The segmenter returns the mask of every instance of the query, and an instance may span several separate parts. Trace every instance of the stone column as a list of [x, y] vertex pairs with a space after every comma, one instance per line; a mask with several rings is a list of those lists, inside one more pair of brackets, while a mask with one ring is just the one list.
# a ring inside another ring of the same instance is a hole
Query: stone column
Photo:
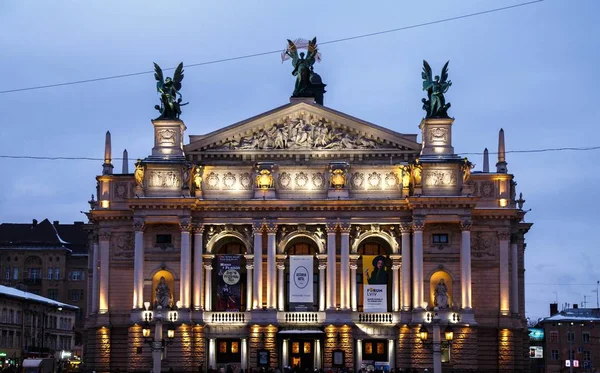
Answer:
[[321, 346], [320, 341], [319, 339], [315, 339], [314, 345], [315, 359], [315, 368], [320, 370], [323, 366], [322, 357], [322, 350]]
[[340, 224], [341, 243], [340, 254], [341, 254], [340, 261], [340, 308], [344, 310], [350, 309], [350, 288], [348, 284], [350, 280], [349, 276], [350, 258], [349, 259], [350, 247], [349, 238], [351, 229], [351, 225], [348, 223]]
[[101, 230], [99, 234], [100, 265], [99, 282], [99, 313], [102, 314], [107, 313], [109, 310], [108, 298], [109, 294], [109, 257], [110, 239], [111, 235], [108, 230]]
[[392, 280], [393, 278], [392, 285], [392, 312], [400, 312], [400, 292], [399, 269], [401, 268], [400, 255], [391, 255], [392, 263]]
[[363, 340], [361, 339], [357, 339], [356, 342], [356, 361], [355, 365], [356, 367], [360, 367], [361, 364], [363, 359], [362, 354], [362, 344]]
[[205, 300], [204, 311], [208, 312], [212, 311], [212, 295], [213, 291], [212, 286], [212, 260], [214, 259], [214, 255], [204, 255], [205, 280], [204, 299]]
[[460, 254], [461, 276], [461, 287], [462, 309], [472, 309], [471, 298], [472, 293], [471, 282], [471, 243], [470, 230], [472, 226], [471, 218], [465, 218], [460, 221], [461, 237], [461, 249]]
[[413, 233], [413, 243], [414, 247], [413, 264], [413, 282], [412, 286], [413, 292], [413, 307], [420, 310], [423, 306], [424, 295], [423, 272], [423, 230], [425, 224], [423, 218], [415, 218], [412, 225]]
[[278, 282], [277, 295], [278, 295], [277, 299], [277, 309], [282, 312], [285, 311], [285, 275], [284, 271], [285, 269], [285, 265], [284, 261], [285, 259], [285, 255], [277, 256], [277, 267], [278, 273], [277, 278]]
[[357, 302], [358, 304], [357, 281], [357, 272], [358, 266], [357, 262], [360, 256], [357, 255], [350, 255], [350, 289], [351, 309], [354, 313], [358, 311]]
[[202, 309], [202, 295], [203, 273], [203, 261], [202, 257], [203, 253], [203, 234], [204, 228], [202, 224], [199, 224], [194, 227], [194, 274], [193, 278], [194, 308], [196, 310]]
[[211, 338], [209, 339], [208, 350], [208, 368], [212, 367], [213, 369], [217, 369], [216, 364], [216, 340], [215, 338]]
[[145, 259], [144, 250], [144, 231], [145, 227], [144, 220], [140, 218], [135, 218], [133, 228], [134, 226], [134, 268], [133, 301], [133, 309], [142, 309], [144, 301], [143, 296], [144, 270], [144, 263]]
[[507, 230], [498, 232], [499, 246], [499, 257], [500, 265], [499, 269], [500, 281], [500, 313], [504, 316], [509, 315], [510, 309], [510, 305], [509, 284], [510, 280], [509, 273], [509, 244], [510, 234]]
[[253, 224], [253, 232], [254, 240], [253, 244], [254, 254], [254, 271], [253, 294], [253, 309], [262, 309], [262, 243], [263, 227], [262, 222]]
[[411, 307], [411, 249], [410, 245], [411, 223], [400, 223], [401, 238], [402, 260], [401, 278], [402, 290], [402, 311], [410, 311]]
[[511, 244], [511, 314], [519, 314], [519, 295], [518, 288], [519, 290], [518, 281], [519, 268], [518, 255], [518, 243], [517, 238], [515, 235]]
[[327, 300], [326, 309], [336, 309], [336, 235], [337, 223], [329, 222], [326, 224], [327, 236]]
[[319, 311], [321, 312], [325, 311], [326, 305], [326, 285], [325, 287], [326, 279], [326, 272], [327, 264], [326, 266], [327, 255], [317, 255], [319, 262], [318, 268], [319, 270]]
[[388, 339], [388, 361], [390, 365], [390, 370], [396, 369], [395, 368], [395, 352], [396, 350], [394, 345], [395, 343], [395, 339]]
[[189, 219], [182, 219], [180, 222], [181, 248], [180, 261], [180, 294], [179, 298], [184, 309], [189, 309], [191, 304], [190, 300], [191, 282], [191, 236], [190, 232], [192, 228], [191, 223]]
[[288, 356], [289, 350], [289, 339], [283, 339], [282, 344], [282, 363], [283, 367], [285, 367], [289, 365], [289, 354]]
[[249, 263], [253, 263], [254, 255], [245, 255], [246, 261], [246, 310], [248, 311], [252, 309], [253, 296], [252, 291], [253, 277], [253, 273], [254, 265]]
[[248, 367], [248, 339], [246, 338], [242, 338], [241, 341], [241, 364], [240, 369], [242, 369], [246, 371]]
[[277, 225], [273, 224], [269, 224], [266, 226], [267, 236], [267, 272], [266, 276], [267, 286], [267, 306], [269, 309], [273, 309], [277, 307], [277, 288], [276, 253], [276, 239]]
[[99, 291], [99, 267], [100, 263], [99, 258], [99, 246], [96, 241], [98, 237], [94, 237], [93, 244], [93, 255], [92, 278], [92, 313], [98, 313], [99, 303], [98, 305]]

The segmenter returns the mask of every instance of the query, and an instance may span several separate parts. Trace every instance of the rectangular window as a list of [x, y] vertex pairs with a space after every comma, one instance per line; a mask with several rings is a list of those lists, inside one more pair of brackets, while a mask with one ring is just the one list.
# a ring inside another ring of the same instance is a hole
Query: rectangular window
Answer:
[[18, 280], [19, 278], [19, 269], [18, 267], [14, 267], [13, 270], [13, 280]]
[[12, 310], [9, 310], [9, 323], [14, 324], [15, 321], [14, 316], [14, 310], [10, 309]]
[[570, 354], [569, 359], [571, 360], [575, 360], [575, 350], [570, 350]]
[[48, 280], [52, 280], [53, 278], [53, 268], [51, 267], [49, 268], [48, 269]]
[[54, 270], [54, 280], [60, 280], [60, 268], [56, 267]]
[[575, 340], [575, 333], [570, 331], [567, 334], [567, 341], [572, 342], [576, 341]]
[[432, 243], [435, 244], [448, 244], [449, 242], [449, 235], [447, 234], [433, 234], [432, 237]]
[[79, 281], [83, 280], [83, 272], [80, 270], [74, 270], [69, 272], [69, 280], [74, 281]]
[[7, 321], [7, 309], [2, 309], [2, 314], [1, 319], [2, 323], [6, 323]]
[[33, 280], [37, 280], [42, 278], [42, 275], [41, 268], [29, 268], [28, 271], [28, 279]]
[[21, 324], [22, 316], [22, 315], [21, 311], [17, 311], [16, 314], [16, 324]]
[[70, 291], [70, 297], [71, 301], [82, 301], [83, 299], [83, 290], [81, 289], [75, 289]]
[[556, 361], [560, 360], [559, 359], [559, 351], [557, 350], [551, 350], [551, 360]]
[[7, 268], [6, 266], [6, 273], [5, 271], [6, 276], [6, 280], [10, 280], [11, 278], [11, 269], [9, 265]]
[[58, 296], [58, 289], [48, 289], [47, 292], [47, 297], [54, 300], [57, 300]]
[[590, 341], [590, 333], [588, 332], [583, 332], [582, 335], [582, 341], [585, 343], [589, 343]]
[[172, 242], [172, 235], [170, 234], [157, 234], [156, 237], [156, 244], [163, 244], [161, 245], [171, 244]]
[[589, 361], [593, 360], [591, 358], [591, 351], [584, 351], [583, 354], [583, 360], [585, 361]]
[[553, 343], [558, 343], [559, 335], [558, 331], [551, 331], [550, 334], [550, 342]]

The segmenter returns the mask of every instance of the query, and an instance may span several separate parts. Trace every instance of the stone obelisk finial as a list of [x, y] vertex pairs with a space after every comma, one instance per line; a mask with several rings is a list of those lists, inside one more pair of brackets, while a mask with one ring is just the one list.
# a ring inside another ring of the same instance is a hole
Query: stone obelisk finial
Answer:
[[505, 157], [505, 149], [504, 130], [501, 128], [499, 132], [498, 147], [498, 161], [496, 165], [497, 169], [497, 173], [507, 173], [507, 163]]
[[108, 175], [112, 174], [113, 167], [112, 162], [111, 138], [111, 136], [110, 131], [107, 131], [106, 134], [105, 138], [105, 142], [104, 161], [102, 174], [104, 175]]
[[129, 173], [128, 168], [128, 153], [126, 149], [123, 152], [123, 157], [122, 170], [122, 174], [127, 174]]
[[487, 148], [484, 149], [483, 158], [483, 173], [489, 173], [489, 153]]

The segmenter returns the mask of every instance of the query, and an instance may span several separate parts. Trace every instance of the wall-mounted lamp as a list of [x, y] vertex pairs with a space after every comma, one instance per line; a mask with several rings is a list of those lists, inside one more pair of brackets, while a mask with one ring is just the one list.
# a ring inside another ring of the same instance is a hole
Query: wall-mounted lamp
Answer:
[[445, 330], [444, 332], [446, 341], [449, 342], [451, 342], [453, 339], [453, 329], [448, 325]]
[[503, 198], [501, 198], [500, 200], [499, 198], [499, 203], [500, 207], [506, 207], [508, 203], [507, 199]]
[[423, 325], [420, 329], [419, 332], [419, 336], [422, 341], [426, 341], [428, 337], [428, 332], [427, 328]]
[[146, 322], [143, 327], [142, 330], [142, 334], [144, 338], [146, 338], [150, 337], [150, 335], [151, 331], [150, 326], [148, 322]]
[[101, 207], [105, 209], [108, 209], [110, 205], [110, 201], [108, 200], [101, 200], [100, 203]]

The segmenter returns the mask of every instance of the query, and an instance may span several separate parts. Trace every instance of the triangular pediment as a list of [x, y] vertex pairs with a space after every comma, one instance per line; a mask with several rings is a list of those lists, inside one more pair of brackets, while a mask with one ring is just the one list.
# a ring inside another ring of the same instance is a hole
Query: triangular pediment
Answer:
[[356, 154], [357, 153], [377, 153], [386, 154], [419, 152], [422, 146], [416, 142], [416, 134], [401, 134], [383, 127], [356, 118], [320, 105], [304, 102], [286, 104], [270, 111], [201, 136], [190, 136], [190, 143], [184, 147], [187, 154], [243, 154], [324, 152]]

